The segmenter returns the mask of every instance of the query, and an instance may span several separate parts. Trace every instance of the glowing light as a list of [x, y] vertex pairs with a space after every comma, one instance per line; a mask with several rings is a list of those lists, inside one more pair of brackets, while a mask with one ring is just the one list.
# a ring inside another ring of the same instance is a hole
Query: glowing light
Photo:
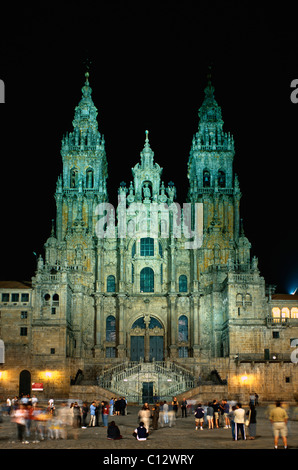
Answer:
[[240, 376], [242, 377], [240, 378], [242, 382], [248, 381], [246, 380], [248, 379], [247, 375], [242, 375], [244, 376]]
[[298, 287], [292, 292], [291, 291], [291, 295], [295, 295], [297, 293]]

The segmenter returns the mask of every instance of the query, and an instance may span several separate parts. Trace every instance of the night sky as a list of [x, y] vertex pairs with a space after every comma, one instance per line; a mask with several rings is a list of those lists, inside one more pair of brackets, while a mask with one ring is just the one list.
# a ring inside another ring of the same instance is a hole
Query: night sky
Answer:
[[259, 268], [267, 283], [277, 284], [277, 292], [291, 293], [298, 285], [297, 203], [298, 105], [291, 102], [291, 81], [298, 78], [298, 31], [295, 12], [274, 2], [267, 8], [259, 4], [254, 9], [251, 2], [146, 2], [118, 2], [110, 1], [81, 2], [79, 7], [70, 2], [43, 2], [35, 8], [24, 2], [16, 7], [8, 7], [1, 22], [6, 25], [0, 32], [0, 79], [5, 81], [6, 103], [0, 105], [1, 159], [1, 280], [29, 280], [35, 271], [35, 253], [43, 253], [43, 245], [51, 232], [51, 221], [55, 216], [54, 194], [58, 175], [62, 172], [61, 139], [66, 132], [71, 132], [74, 109], [80, 99], [84, 78], [86, 56], [91, 60], [90, 79], [93, 100], [98, 110], [99, 131], [105, 136], [108, 165], [108, 190], [110, 201], [115, 204], [120, 181], [132, 181], [131, 169], [139, 160], [147, 128], [155, 159], [163, 168], [162, 178], [166, 184], [172, 180], [177, 188], [177, 203], [185, 203], [188, 188], [187, 165], [192, 138], [198, 127], [198, 110], [203, 101], [208, 65], [212, 64], [212, 82], [215, 88], [215, 96], [222, 109], [225, 131], [234, 135], [235, 145], [234, 169], [238, 175], [242, 194], [241, 209], [245, 233], [252, 245], [252, 255], [259, 257]]

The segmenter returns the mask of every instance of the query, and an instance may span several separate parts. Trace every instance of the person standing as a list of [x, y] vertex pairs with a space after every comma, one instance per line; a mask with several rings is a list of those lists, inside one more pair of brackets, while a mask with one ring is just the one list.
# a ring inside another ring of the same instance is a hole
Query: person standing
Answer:
[[109, 410], [109, 406], [107, 402], [105, 401], [104, 400], [102, 407], [102, 418], [104, 427], [108, 427], [108, 422]]
[[198, 430], [198, 426], [200, 425], [200, 430], [203, 430], [204, 412], [204, 408], [203, 410], [201, 403], [199, 403], [198, 406], [195, 411], [195, 420], [196, 430]]
[[214, 414], [214, 410], [211, 404], [211, 402], [209, 402], [207, 408], [207, 415], [208, 429], [213, 429], [214, 425], [213, 418]]
[[218, 427], [219, 429], [219, 404], [217, 400], [215, 398], [212, 403], [212, 405], [214, 412], [214, 423], [217, 429]]
[[176, 397], [174, 397], [172, 402], [173, 410], [175, 414], [175, 417], [177, 417], [179, 403]]
[[269, 417], [270, 421], [272, 425], [274, 437], [274, 448], [277, 449], [278, 445], [279, 435], [281, 435], [285, 450], [287, 447], [287, 426], [288, 416], [284, 408], [282, 408], [280, 401], [276, 401], [276, 407], [271, 410]]
[[237, 403], [236, 408], [234, 412], [235, 432], [235, 440], [239, 440], [239, 439], [240, 432], [243, 440], [246, 440], [245, 429], [245, 411], [242, 407], [241, 403]]
[[187, 401], [184, 397], [181, 403], [181, 406], [182, 418], [185, 417], [186, 419], [187, 415]]
[[90, 406], [90, 418], [89, 427], [94, 427], [96, 423], [96, 406], [95, 401], [93, 401]]
[[109, 412], [110, 416], [113, 416], [114, 410], [114, 399], [112, 396], [109, 403]]

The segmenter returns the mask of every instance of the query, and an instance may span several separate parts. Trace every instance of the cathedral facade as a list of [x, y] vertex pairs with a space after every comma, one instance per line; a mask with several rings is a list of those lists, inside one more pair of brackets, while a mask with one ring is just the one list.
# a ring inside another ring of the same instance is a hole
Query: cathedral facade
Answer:
[[[52, 379], [50, 393], [65, 397], [80, 380], [126, 396], [139, 396], [147, 383], [150, 395], [165, 396], [190, 391], [209, 383], [213, 376], [223, 386], [225, 395], [256, 391], [265, 399], [277, 394], [281, 389], [268, 386], [278, 375], [282, 384], [282, 394], [290, 399], [297, 385], [296, 362], [291, 359], [293, 339], [298, 338], [298, 296], [277, 296], [268, 290], [258, 268], [258, 260], [250, 254], [251, 245], [244, 232], [240, 215], [241, 194], [238, 179], [233, 169], [234, 138], [223, 130], [222, 112], [214, 96], [214, 89], [209, 79], [199, 114], [198, 130], [193, 138], [188, 162], [189, 198], [183, 205], [176, 200], [176, 187], [172, 181], [166, 185], [162, 179], [162, 167], [155, 161], [147, 130], [140, 158], [132, 169], [131, 182], [121, 182], [118, 191], [118, 207], [110, 205], [107, 189], [108, 165], [104, 138], [98, 129], [97, 116], [87, 72], [81, 100], [75, 110], [72, 131], [63, 137], [61, 151], [64, 172], [58, 177], [55, 195], [56, 215], [51, 234], [45, 244], [45, 255], [39, 257], [30, 293], [27, 345], [25, 349], [26, 365], [14, 364], [15, 378], [22, 368], [29, 369], [31, 383], [46, 383], [46, 370]], [[9, 367], [14, 346], [1, 335], [7, 345], [5, 366]]]

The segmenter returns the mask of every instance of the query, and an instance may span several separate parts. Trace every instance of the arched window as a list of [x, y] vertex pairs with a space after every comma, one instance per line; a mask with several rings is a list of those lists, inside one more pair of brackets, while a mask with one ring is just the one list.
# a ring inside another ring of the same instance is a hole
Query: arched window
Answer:
[[143, 256], [154, 256], [154, 239], [149, 237], [145, 238], [142, 238], [140, 242], [140, 255]]
[[298, 318], [298, 309], [297, 307], [293, 307], [291, 310], [291, 318]]
[[59, 295], [58, 294], [54, 294], [53, 297], [53, 302], [56, 302], [54, 303], [59, 304]]
[[107, 292], [115, 292], [116, 287], [115, 284], [115, 276], [113, 275], [109, 275], [107, 278]]
[[70, 188], [75, 188], [77, 187], [77, 183], [78, 173], [77, 169], [74, 168], [70, 170]]
[[179, 278], [179, 292], [187, 292], [187, 276], [185, 275], [181, 275]]
[[223, 188], [226, 186], [226, 176], [224, 171], [220, 170], [218, 172], [218, 187]]
[[283, 309], [282, 307], [282, 312], [281, 317], [282, 315], [282, 321], [285, 321], [286, 318], [290, 318], [290, 313], [289, 308], [285, 307]]
[[114, 316], [113, 315], [109, 315], [106, 320], [106, 341], [111, 342], [112, 342], [116, 341], [116, 320]]
[[272, 312], [273, 322], [275, 323], [279, 323], [280, 321], [280, 315], [281, 313], [279, 308], [278, 307], [274, 307], [273, 309], [272, 307]]
[[154, 273], [153, 269], [149, 267], [146, 267], [141, 270], [140, 275], [140, 291], [143, 292], [154, 292]]
[[210, 187], [211, 180], [210, 177], [210, 173], [206, 168], [203, 172], [203, 187]]
[[242, 305], [243, 305], [243, 298], [242, 294], [238, 293], [236, 297], [236, 304], [237, 306]]
[[89, 188], [93, 188], [94, 186], [94, 173], [92, 168], [88, 168], [86, 171], [86, 187]]
[[188, 318], [184, 315], [183, 315], [179, 317], [178, 322], [178, 341], [180, 342], [184, 342], [188, 341]]

